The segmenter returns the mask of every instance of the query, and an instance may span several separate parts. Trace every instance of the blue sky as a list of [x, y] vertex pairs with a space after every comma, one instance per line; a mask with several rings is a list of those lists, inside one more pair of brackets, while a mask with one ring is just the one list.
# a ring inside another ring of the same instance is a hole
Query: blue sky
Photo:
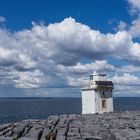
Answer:
[[106, 1], [102, 0], [71, 0], [65, 1], [67, 0], [35, 0], [37, 1], [32, 0], [28, 1], [29, 0], [20, 1], [16, 0], [12, 1], [7, 0], [3, 0], [2, 2], [1, 0], [0, 12], [7, 20], [6, 27], [12, 30], [20, 30], [26, 28], [31, 28], [31, 21], [40, 22], [40, 21], [44, 21], [47, 25], [51, 23], [59, 22], [68, 17], [72, 17], [76, 19], [78, 22], [83, 23], [95, 29], [99, 30], [103, 32], [107, 32], [112, 31], [112, 29], [108, 23], [108, 21], [114, 19], [118, 22], [122, 20], [126, 22], [130, 22], [130, 16], [127, 9], [128, 5], [127, 1], [125, 0], [114, 0], [116, 1], [110, 0]]
[[0, 97], [15, 97], [32, 96], [54, 97], [59, 96], [74, 97], [80, 96], [80, 87], [88, 81], [88, 75], [94, 71], [106, 73], [109, 75], [109, 79], [113, 81], [115, 85], [114, 94], [116, 96], [140, 96], [140, 90], [139, 86], [140, 80], [140, 30], [139, 32], [140, 24], [140, 0], [91, 0], [35, 0], [37, 1], [31, 0], [15, 0], [11, 1], [3, 0], [0, 3], [0, 50], [1, 54], [0, 59]]

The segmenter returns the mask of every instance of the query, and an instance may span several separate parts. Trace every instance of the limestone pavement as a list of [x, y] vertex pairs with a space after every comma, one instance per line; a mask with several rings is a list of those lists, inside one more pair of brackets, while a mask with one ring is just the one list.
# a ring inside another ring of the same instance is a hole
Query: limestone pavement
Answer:
[[77, 115], [73, 114], [71, 115], [51, 116], [46, 120], [24, 120], [20, 122], [6, 124], [0, 125], [0, 140], [140, 140], [140, 112], [134, 112], [128, 111], [130, 112], [116, 112], [100, 114], [86, 115]]

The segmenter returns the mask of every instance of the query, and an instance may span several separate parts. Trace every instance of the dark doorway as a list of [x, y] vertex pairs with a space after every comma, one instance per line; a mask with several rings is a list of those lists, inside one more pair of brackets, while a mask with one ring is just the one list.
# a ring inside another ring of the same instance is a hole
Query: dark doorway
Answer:
[[107, 106], [106, 100], [102, 100], [102, 108], [106, 108]]

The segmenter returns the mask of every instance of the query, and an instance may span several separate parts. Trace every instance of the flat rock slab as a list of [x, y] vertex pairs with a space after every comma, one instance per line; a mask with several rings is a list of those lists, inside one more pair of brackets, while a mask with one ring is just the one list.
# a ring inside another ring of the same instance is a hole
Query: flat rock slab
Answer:
[[0, 125], [0, 140], [140, 140], [140, 111], [135, 112], [128, 111], [126, 112], [116, 112], [100, 114], [84, 115], [74, 115], [76, 114], [71, 115], [51, 116], [46, 120], [24, 120], [20, 122]]

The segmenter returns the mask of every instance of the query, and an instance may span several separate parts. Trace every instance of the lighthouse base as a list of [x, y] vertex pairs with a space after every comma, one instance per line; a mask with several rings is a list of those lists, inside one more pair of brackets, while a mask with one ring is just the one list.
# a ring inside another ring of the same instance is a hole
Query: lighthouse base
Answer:
[[[105, 92], [104, 93], [104, 97], [101, 92], [96, 91], [93, 89], [83, 89], [82, 92], [82, 114], [90, 114], [101, 113], [101, 114], [105, 112], [112, 112], [113, 110], [113, 99], [111, 95], [112, 94], [109, 94]], [[105, 96], [106, 95], [108, 96]]]

